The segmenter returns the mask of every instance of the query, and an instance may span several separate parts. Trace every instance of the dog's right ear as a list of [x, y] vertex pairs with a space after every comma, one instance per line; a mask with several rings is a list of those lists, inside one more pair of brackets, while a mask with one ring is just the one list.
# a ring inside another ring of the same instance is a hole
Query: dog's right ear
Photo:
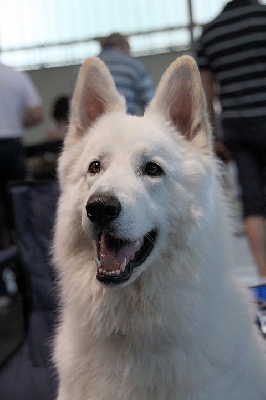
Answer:
[[83, 64], [80, 70], [76, 84], [73, 97], [71, 104], [70, 125], [69, 131], [66, 140], [66, 144], [78, 140], [99, 117], [108, 112], [117, 111], [126, 112], [125, 101], [123, 97], [117, 92], [114, 81], [106, 65], [99, 58], [88, 58]]

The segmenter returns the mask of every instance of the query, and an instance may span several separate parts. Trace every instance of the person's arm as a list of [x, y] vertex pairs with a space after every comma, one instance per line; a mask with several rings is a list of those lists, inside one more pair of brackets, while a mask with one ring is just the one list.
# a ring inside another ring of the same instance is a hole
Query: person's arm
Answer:
[[144, 108], [146, 107], [153, 97], [155, 92], [153, 83], [151, 78], [148, 72], [143, 65], [139, 65], [138, 70], [135, 86], [139, 104]]
[[202, 34], [197, 41], [195, 46], [197, 63], [199, 68], [203, 89], [205, 93], [206, 99], [207, 110], [209, 115], [209, 119], [213, 130], [214, 142], [214, 148], [217, 156], [225, 162], [229, 160], [230, 156], [229, 152], [218, 137], [218, 131], [216, 121], [216, 117], [213, 105], [214, 99], [214, 78], [211, 67], [211, 61], [206, 50], [206, 44], [204, 40], [205, 31], [204, 28]]
[[209, 119], [213, 129], [213, 135], [216, 140], [218, 138], [217, 131], [215, 113], [213, 105], [214, 95], [213, 91], [214, 85], [214, 80], [211, 71], [207, 70], [201, 70], [200, 73], [203, 89], [205, 94], [207, 109], [209, 117]]
[[206, 99], [206, 104], [210, 122], [212, 127], [212, 131], [214, 138], [214, 147], [216, 155], [225, 162], [228, 162], [230, 158], [230, 153], [221, 140], [218, 135], [217, 128], [216, 117], [213, 105], [214, 101], [214, 81], [213, 76], [211, 71], [203, 68], [200, 72], [202, 84]]
[[23, 119], [23, 123], [24, 127], [30, 127], [35, 125], [42, 121], [44, 115], [43, 110], [44, 109], [40, 106], [35, 106], [37, 107], [32, 107], [27, 109], [24, 115]]
[[35, 125], [42, 121], [44, 114], [43, 109], [42, 102], [36, 87], [30, 77], [25, 73], [21, 72], [21, 82], [23, 94], [24, 112], [22, 122], [24, 127], [30, 127]]

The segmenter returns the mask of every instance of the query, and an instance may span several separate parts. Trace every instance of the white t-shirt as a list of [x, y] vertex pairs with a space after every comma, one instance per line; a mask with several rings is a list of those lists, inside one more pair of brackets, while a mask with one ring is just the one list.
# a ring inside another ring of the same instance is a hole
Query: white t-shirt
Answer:
[[38, 107], [42, 105], [40, 97], [29, 76], [25, 73], [16, 71], [9, 67], [1, 63], [0, 64], [0, 138], [18, 138], [22, 136], [24, 131], [23, 126], [23, 118], [28, 108]]

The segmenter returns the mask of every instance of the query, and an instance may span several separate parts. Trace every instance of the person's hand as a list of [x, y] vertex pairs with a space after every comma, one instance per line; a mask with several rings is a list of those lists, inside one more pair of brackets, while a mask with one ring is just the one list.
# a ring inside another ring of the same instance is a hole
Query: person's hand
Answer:
[[214, 144], [214, 148], [216, 156], [220, 159], [225, 163], [228, 163], [231, 158], [231, 155], [229, 151], [221, 140], [217, 139], [216, 139]]

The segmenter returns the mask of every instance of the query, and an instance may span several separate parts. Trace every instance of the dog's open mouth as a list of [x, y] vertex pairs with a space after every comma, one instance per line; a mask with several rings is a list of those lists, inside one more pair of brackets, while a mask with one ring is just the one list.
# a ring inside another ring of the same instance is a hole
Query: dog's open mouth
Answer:
[[119, 284], [127, 281], [132, 274], [134, 268], [142, 264], [150, 254], [154, 246], [157, 234], [155, 230], [153, 230], [141, 238], [135, 241], [129, 241], [120, 239], [110, 235], [109, 233], [104, 232], [98, 235], [97, 240], [97, 257], [94, 258], [97, 266], [97, 273], [96, 278], [101, 282], [107, 284]]

